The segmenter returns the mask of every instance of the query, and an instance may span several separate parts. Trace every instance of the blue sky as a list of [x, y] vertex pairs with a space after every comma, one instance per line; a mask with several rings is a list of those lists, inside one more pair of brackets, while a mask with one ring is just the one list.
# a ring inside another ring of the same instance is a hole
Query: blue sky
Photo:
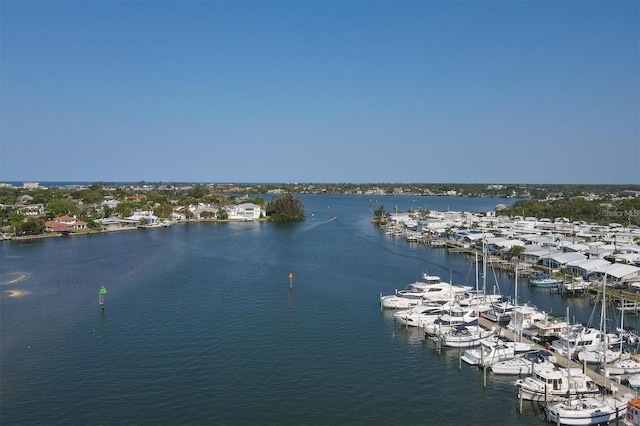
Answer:
[[236, 1], [1, 1], [0, 6], [1, 75], [0, 180], [58, 181], [311, 182], [500, 183], [640, 183], [640, 1]]

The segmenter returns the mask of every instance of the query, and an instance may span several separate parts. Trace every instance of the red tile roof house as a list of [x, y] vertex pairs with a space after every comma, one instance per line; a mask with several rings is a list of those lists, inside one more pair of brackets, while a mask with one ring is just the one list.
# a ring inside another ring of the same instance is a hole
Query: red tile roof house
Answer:
[[45, 230], [48, 232], [52, 232], [67, 233], [72, 231], [71, 227], [65, 224], [58, 222], [54, 220], [49, 221], [45, 222]]
[[73, 230], [82, 229], [87, 229], [87, 223], [83, 221], [78, 220], [74, 217], [68, 216], [60, 216], [62, 217], [57, 217], [52, 220], [45, 223], [45, 227], [47, 231], [52, 232], [69, 232]]

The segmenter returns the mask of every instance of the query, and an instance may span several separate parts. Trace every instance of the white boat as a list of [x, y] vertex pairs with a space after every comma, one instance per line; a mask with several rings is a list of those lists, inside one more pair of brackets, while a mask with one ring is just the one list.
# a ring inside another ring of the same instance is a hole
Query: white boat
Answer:
[[574, 353], [587, 349], [593, 349], [598, 347], [603, 339], [603, 334], [597, 329], [592, 327], [588, 327], [581, 324], [572, 324], [566, 332], [561, 335], [559, 339], [552, 342], [551, 347], [553, 350], [562, 355], [567, 355], [569, 352]]
[[594, 364], [611, 363], [619, 359], [621, 355], [621, 351], [608, 348], [601, 347], [586, 349], [578, 352], [577, 355], [579, 361]]
[[562, 286], [565, 292], [570, 292], [583, 291], [587, 289], [591, 284], [591, 282], [585, 280], [581, 277], [576, 277], [572, 281], [562, 282]]
[[607, 370], [611, 376], [612, 375], [633, 374], [640, 373], [640, 362], [632, 358], [625, 359], [620, 359], [615, 361], [609, 366], [607, 366]]
[[518, 307], [513, 303], [508, 301], [493, 303], [490, 310], [483, 312], [482, 316], [494, 322], [505, 322], [510, 321], [514, 311]]
[[553, 368], [556, 360], [552, 353], [545, 350], [537, 350], [520, 354], [513, 358], [497, 362], [491, 364], [490, 367], [494, 374], [503, 375], [527, 375], [531, 374], [535, 365], [542, 365]]
[[[603, 395], [600, 397], [588, 396], [574, 397], [567, 401], [549, 405], [545, 407], [546, 416], [548, 421], [564, 425], [593, 425], [611, 422], [625, 416], [627, 409], [627, 404], [632, 395], [622, 396], [617, 395], [617, 389], [613, 384], [611, 388], [613, 395]], [[604, 334], [606, 319], [606, 297], [605, 288], [607, 275], [605, 270], [605, 275], [603, 283], [601, 325], [600, 325], [603, 336]], [[606, 363], [604, 363], [603, 381], [606, 381], [607, 374]], [[604, 357], [606, 346], [601, 345]], [[601, 340], [606, 344], [606, 337]]]
[[445, 306], [429, 304], [424, 304], [422, 305], [418, 305], [406, 310], [399, 310], [393, 314], [394, 319], [399, 323], [406, 326], [419, 327], [423, 328], [430, 324], [434, 323], [440, 316], [448, 312], [448, 308]]
[[533, 324], [539, 321], [544, 321], [547, 317], [546, 313], [539, 310], [536, 307], [524, 304], [518, 306], [513, 310], [510, 322], [507, 325], [507, 329], [511, 330], [517, 335], [521, 334], [527, 329], [531, 328]]
[[440, 336], [439, 337], [442, 346], [457, 348], [470, 348], [479, 345], [481, 340], [489, 337], [494, 334], [495, 330], [488, 330], [476, 325], [470, 326], [459, 326]]
[[490, 337], [479, 342], [479, 347], [471, 349], [465, 351], [461, 358], [465, 362], [470, 365], [484, 366], [488, 366], [494, 363], [515, 358], [518, 355], [532, 350], [533, 344], [517, 342], [505, 341], [497, 337]]
[[586, 397], [560, 402], [546, 406], [545, 409], [547, 420], [553, 423], [563, 425], [595, 425], [608, 423], [625, 416], [627, 409], [627, 405], [632, 396], [609, 395], [600, 397]]
[[538, 319], [530, 323], [529, 327], [522, 330], [522, 335], [538, 343], [547, 343], [557, 339], [566, 329], [568, 324], [567, 322], [561, 319], [552, 317], [548, 314], [544, 314], [543, 318]]
[[458, 298], [457, 301], [461, 306], [468, 306], [473, 307], [479, 311], [485, 313], [491, 310], [495, 304], [502, 302], [502, 296], [498, 294], [494, 294], [490, 295], [484, 294], [480, 291], [468, 291], [463, 295]]
[[439, 316], [434, 322], [427, 324], [424, 328], [426, 335], [431, 336], [442, 335], [447, 333], [457, 326], [464, 325], [477, 325], [478, 319], [478, 314], [472, 307], [462, 307], [457, 305], [452, 307], [444, 313]]
[[640, 426], [640, 399], [635, 398], [628, 401], [627, 406], [627, 413], [625, 418], [623, 424], [631, 426]]
[[[606, 295], [605, 290], [607, 284], [603, 283], [601, 307], [600, 333], [600, 337], [597, 347], [585, 348], [577, 354], [579, 361], [584, 362], [591, 363], [608, 364], [620, 358], [622, 351], [622, 345], [619, 350], [610, 349], [609, 345], [613, 343], [609, 339], [609, 335], [606, 334]], [[617, 335], [613, 335], [617, 343], [621, 343], [623, 341]]]
[[635, 389], [636, 389], [640, 388], [640, 373], [636, 373], [628, 377], [628, 382], [629, 386]]
[[389, 309], [408, 309], [421, 303], [434, 302], [445, 303], [454, 299], [459, 295], [463, 294], [471, 288], [467, 286], [457, 286], [441, 281], [440, 277], [434, 276], [423, 275], [423, 281], [412, 283], [402, 290], [396, 290], [395, 294], [382, 296], [380, 298], [381, 307]]
[[534, 287], [551, 288], [555, 288], [564, 283], [562, 279], [555, 278], [548, 274], [540, 274], [529, 279], [529, 286]]
[[534, 365], [531, 376], [516, 380], [515, 384], [518, 388], [518, 397], [524, 400], [529, 400], [539, 402], [548, 402], [559, 401], [589, 395], [594, 395], [599, 393], [599, 388], [595, 382], [578, 368], [572, 368], [558, 367], [546, 365]]

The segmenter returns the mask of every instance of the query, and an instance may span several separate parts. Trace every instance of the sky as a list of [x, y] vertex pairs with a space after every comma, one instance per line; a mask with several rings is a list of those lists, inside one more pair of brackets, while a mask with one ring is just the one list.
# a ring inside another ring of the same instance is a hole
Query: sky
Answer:
[[192, 1], [150, 0], [56, 1], [0, 0], [0, 181], [218, 182], [413, 183], [495, 183], [640, 184], [640, 1], [304, 1]]

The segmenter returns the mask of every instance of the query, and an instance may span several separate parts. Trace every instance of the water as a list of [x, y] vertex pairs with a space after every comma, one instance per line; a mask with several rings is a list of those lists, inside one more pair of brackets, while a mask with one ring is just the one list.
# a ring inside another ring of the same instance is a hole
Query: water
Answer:
[[[186, 224], [175, 227], [1, 243], [0, 282], [5, 283], [26, 272], [28, 279], [1, 289], [25, 292], [21, 297], [2, 296], [0, 318], [0, 424], [71, 424], [236, 425], [249, 424], [346, 425], [375, 424], [543, 424], [539, 408], [525, 404], [524, 414], [518, 414], [516, 392], [511, 379], [489, 375], [484, 389], [481, 370], [459, 365], [458, 350], [446, 350], [440, 355], [431, 342], [423, 342], [418, 331], [395, 326], [390, 313], [379, 311], [378, 297], [416, 280], [423, 271], [463, 284], [473, 285], [474, 266], [465, 257], [387, 237], [368, 221], [379, 204], [405, 211], [410, 208], [485, 210], [510, 200], [433, 197], [397, 197], [329, 196], [303, 196], [308, 221], [294, 224], [250, 223]], [[563, 315], [568, 300], [520, 285], [521, 298]], [[573, 298], [572, 313], [587, 316], [592, 307], [588, 301]], [[508, 276], [498, 274], [489, 278], [507, 294], [514, 284]], [[98, 290], [103, 284], [107, 289], [105, 311], [99, 309]], [[290, 288], [289, 273], [295, 274]]]

